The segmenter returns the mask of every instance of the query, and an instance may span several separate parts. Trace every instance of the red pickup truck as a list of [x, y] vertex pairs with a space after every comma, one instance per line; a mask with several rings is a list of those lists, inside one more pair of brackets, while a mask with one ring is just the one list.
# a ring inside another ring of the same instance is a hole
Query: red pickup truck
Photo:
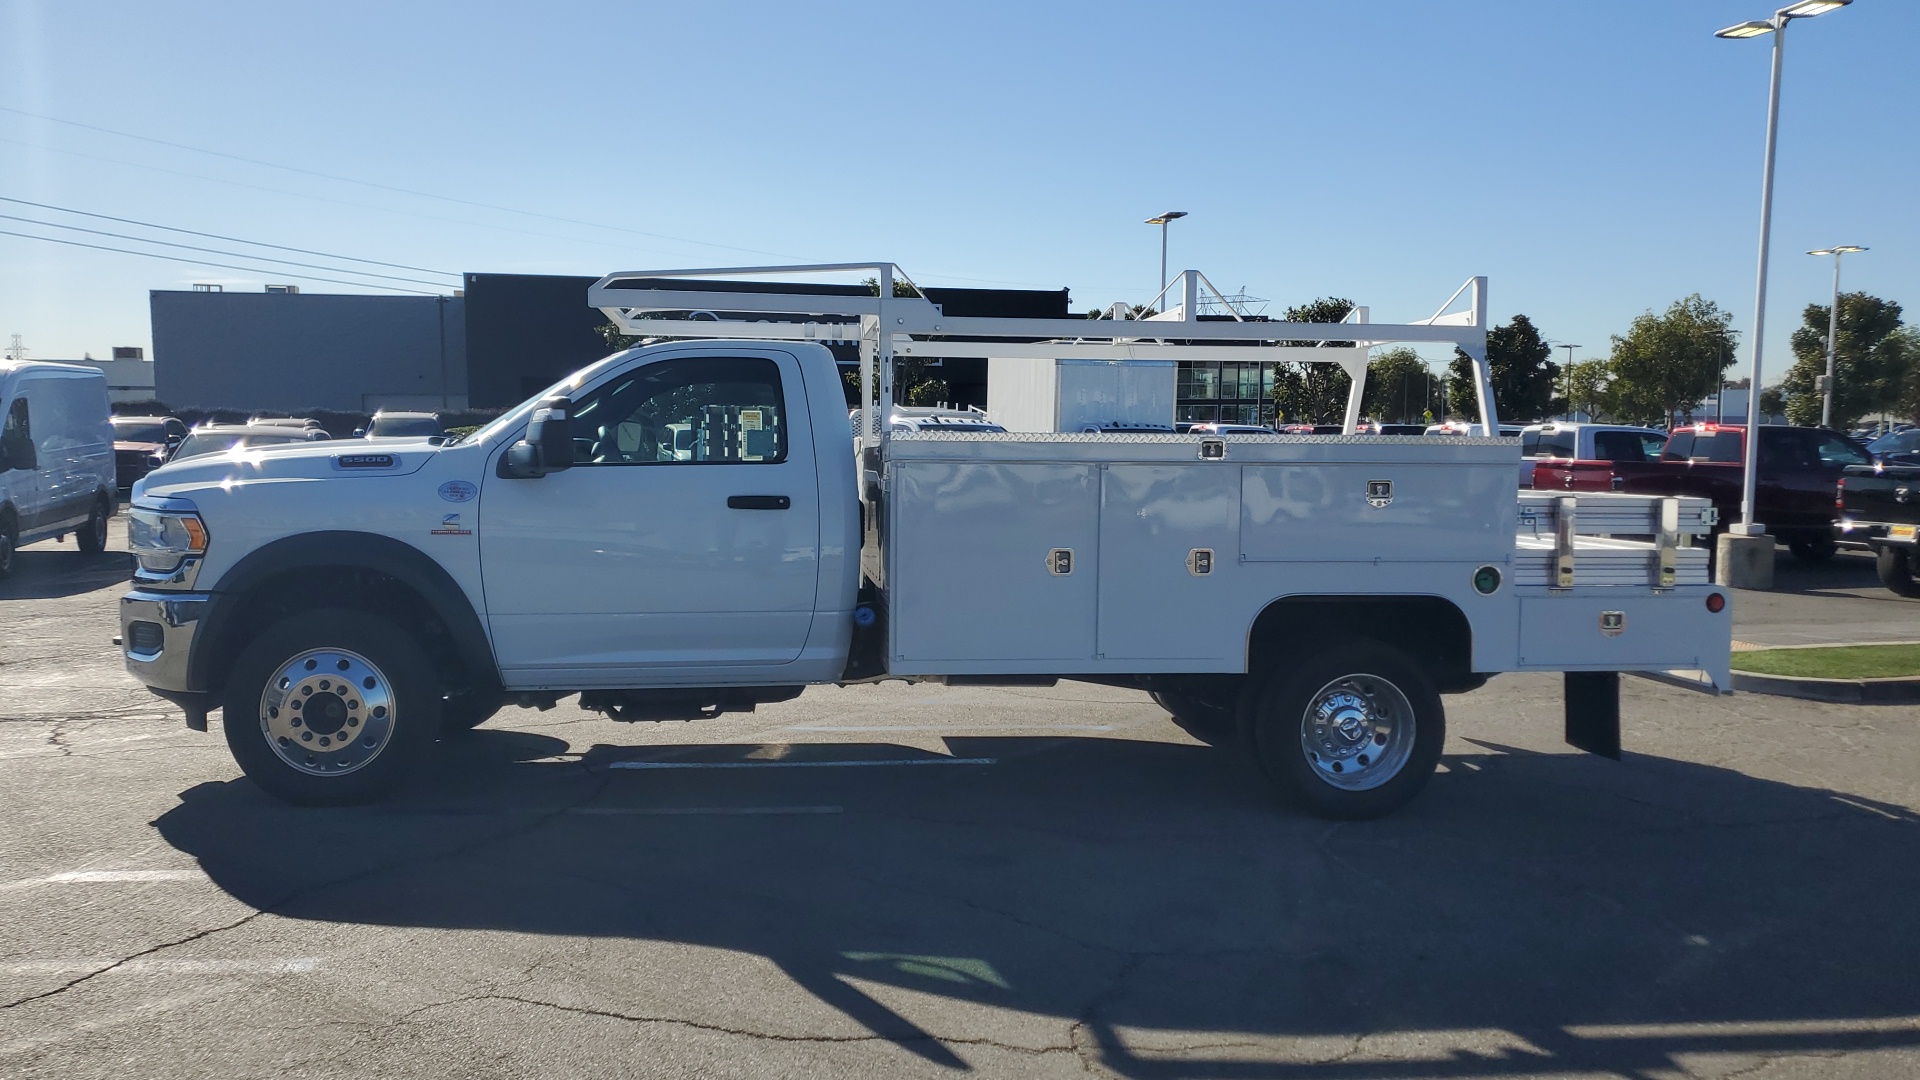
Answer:
[[[1817, 562], [1831, 557], [1836, 547], [1833, 532], [1837, 483], [1848, 466], [1873, 464], [1873, 455], [1845, 435], [1825, 429], [1767, 425], [1760, 429], [1755, 517], [1802, 561]], [[1672, 431], [1657, 462], [1618, 464], [1619, 490], [1640, 494], [1684, 495], [1710, 498], [1718, 511], [1722, 529], [1740, 518], [1746, 429], [1744, 425], [1698, 424]]]

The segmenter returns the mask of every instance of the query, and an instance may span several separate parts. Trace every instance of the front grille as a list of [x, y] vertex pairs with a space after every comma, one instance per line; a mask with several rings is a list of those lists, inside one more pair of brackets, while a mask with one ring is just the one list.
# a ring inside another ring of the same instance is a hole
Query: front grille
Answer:
[[162, 651], [164, 639], [163, 628], [157, 623], [146, 621], [137, 621], [129, 624], [127, 636], [127, 648], [130, 653], [152, 654]]

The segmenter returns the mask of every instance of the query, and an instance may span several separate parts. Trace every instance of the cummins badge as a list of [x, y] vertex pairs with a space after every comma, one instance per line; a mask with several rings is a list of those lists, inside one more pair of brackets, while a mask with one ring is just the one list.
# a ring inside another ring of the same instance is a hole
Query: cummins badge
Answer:
[[1391, 504], [1393, 500], [1393, 482], [1389, 480], [1368, 480], [1365, 498], [1369, 505], [1375, 508], [1383, 508]]

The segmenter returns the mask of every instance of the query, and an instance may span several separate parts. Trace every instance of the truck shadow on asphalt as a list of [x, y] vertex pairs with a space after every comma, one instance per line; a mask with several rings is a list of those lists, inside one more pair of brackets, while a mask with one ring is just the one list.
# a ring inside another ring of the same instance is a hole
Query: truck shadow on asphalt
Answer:
[[[855, 981], [1058, 1017], [1086, 1059], [1134, 1077], [1496, 1076], [1553, 1071], [1648, 1075], [1704, 1053], [1771, 1055], [1920, 1046], [1920, 942], [1906, 915], [1920, 886], [1920, 819], [1907, 809], [1687, 763], [1632, 755], [1624, 763], [1483, 744], [1454, 757], [1414, 806], [1384, 822], [1331, 824], [1280, 811], [1232, 757], [1197, 745], [1105, 738], [949, 738], [950, 754], [996, 764], [882, 768], [607, 769], [614, 761], [920, 760], [931, 752], [886, 744], [595, 746], [579, 757], [550, 736], [485, 729], [455, 741], [405, 798], [358, 810], [302, 810], [271, 803], [246, 781], [199, 785], [155, 825], [239, 901], [292, 919], [686, 943], [765, 956], [821, 1001], [920, 1058], [965, 1071], [963, 1058], [903, 1013], [926, 1005], [887, 1006]], [[1403, 1060], [1349, 1059], [1361, 1036], [1432, 1033]]]
[[132, 576], [133, 558], [124, 551], [108, 551], [91, 555], [78, 552], [70, 538], [63, 545], [41, 544], [16, 551], [13, 571], [0, 581], [0, 600], [56, 599], [92, 592], [128, 582]]

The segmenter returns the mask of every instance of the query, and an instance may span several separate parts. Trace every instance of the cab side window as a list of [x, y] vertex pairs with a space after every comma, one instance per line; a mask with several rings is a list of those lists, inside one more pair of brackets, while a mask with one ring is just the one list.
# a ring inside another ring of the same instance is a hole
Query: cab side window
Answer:
[[1814, 449], [1820, 464], [1831, 467], [1872, 464], [1870, 456], [1843, 438], [1829, 433], [1813, 433], [1809, 436], [1815, 444]]
[[37, 466], [36, 456], [31, 435], [28, 400], [22, 397], [15, 400], [7, 414], [4, 426], [0, 428], [0, 471], [15, 469], [31, 469]]
[[573, 417], [577, 465], [770, 464], [787, 459], [787, 425], [778, 366], [771, 360], [758, 358], [690, 357], [645, 365], [616, 378], [575, 403]]

